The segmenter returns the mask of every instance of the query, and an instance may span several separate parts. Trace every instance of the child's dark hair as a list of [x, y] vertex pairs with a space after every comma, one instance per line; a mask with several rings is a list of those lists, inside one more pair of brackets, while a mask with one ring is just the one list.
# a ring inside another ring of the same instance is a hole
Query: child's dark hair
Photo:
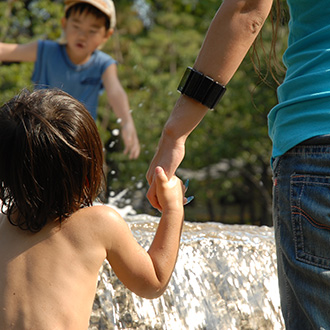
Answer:
[[110, 18], [98, 9], [95, 7], [87, 3], [82, 2], [74, 5], [67, 10], [65, 14], [65, 18], [69, 18], [72, 12], [73, 13], [77, 13], [81, 14], [86, 11], [86, 13], [94, 15], [97, 19], [103, 18], [105, 21], [105, 28], [107, 32], [110, 28], [111, 24]]
[[82, 207], [91, 205], [100, 192], [104, 182], [103, 163], [103, 146], [96, 126], [92, 117], [81, 103], [63, 91], [52, 89], [44, 89], [31, 92], [25, 90], [0, 108], [0, 199], [3, 203], [2, 211], [13, 225], [35, 232], [40, 230], [47, 222], [56, 220], [60, 222]]

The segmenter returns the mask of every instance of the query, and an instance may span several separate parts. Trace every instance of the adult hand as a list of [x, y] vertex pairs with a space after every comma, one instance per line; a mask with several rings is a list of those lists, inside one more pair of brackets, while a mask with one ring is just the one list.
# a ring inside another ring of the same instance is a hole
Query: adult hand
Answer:
[[154, 157], [150, 165], [146, 176], [150, 186], [147, 193], [147, 197], [151, 205], [161, 211], [162, 209], [157, 198], [156, 190], [155, 169], [158, 165], [162, 167], [169, 180], [173, 176], [176, 170], [184, 158], [185, 150], [184, 142], [182, 141], [172, 139], [163, 132], [163, 134], [160, 140], [158, 148]]

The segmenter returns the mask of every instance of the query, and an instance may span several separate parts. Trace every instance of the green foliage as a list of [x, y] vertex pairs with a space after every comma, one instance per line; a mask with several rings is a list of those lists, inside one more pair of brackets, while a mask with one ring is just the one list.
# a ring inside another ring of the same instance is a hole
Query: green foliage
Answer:
[[[116, 192], [128, 187], [131, 191], [132, 197], [136, 196], [138, 189], [145, 194], [147, 187], [145, 175], [156, 148], [162, 129], [178, 97], [176, 87], [186, 67], [194, 63], [209, 25], [219, 6], [219, 0], [181, 0], [122, 0], [115, 1], [117, 12], [117, 25], [115, 33], [103, 49], [114, 57], [118, 62], [119, 77], [128, 95], [131, 109], [142, 147], [141, 155], [138, 160], [130, 161], [122, 154], [123, 146], [115, 131], [119, 126], [106, 101], [105, 94], [100, 97], [99, 116], [97, 122], [101, 136], [108, 150], [106, 156], [109, 168], [109, 186]], [[271, 180], [269, 169], [271, 146], [267, 131], [267, 113], [276, 103], [276, 86], [268, 73], [265, 58], [269, 52], [272, 37], [271, 24], [267, 21], [264, 28], [263, 43], [265, 54], [257, 47], [260, 58], [260, 70], [269, 84], [262, 83], [255, 71], [249, 55], [245, 60], [227, 87], [227, 93], [215, 110], [209, 112], [197, 129], [189, 137], [186, 147], [186, 156], [182, 164], [181, 169], [192, 169], [194, 174], [202, 170], [207, 174], [201, 179], [194, 175], [191, 179], [189, 194], [195, 195], [195, 200], [186, 209], [186, 219], [191, 220], [207, 221], [214, 220], [228, 222], [270, 223], [270, 211]], [[63, 14], [63, 1], [35, 0], [17, 1], [0, 2], [0, 41], [19, 43], [39, 39], [57, 39], [61, 33], [60, 21]], [[25, 87], [31, 85], [32, 63], [0, 65], [1, 104]], [[286, 45], [286, 25], [281, 25], [278, 37], [277, 52], [279, 59]], [[137, 206], [140, 212], [153, 213], [143, 198]], [[226, 169], [214, 171], [213, 167], [220, 164]], [[278, 79], [282, 79], [284, 73], [278, 72]]]

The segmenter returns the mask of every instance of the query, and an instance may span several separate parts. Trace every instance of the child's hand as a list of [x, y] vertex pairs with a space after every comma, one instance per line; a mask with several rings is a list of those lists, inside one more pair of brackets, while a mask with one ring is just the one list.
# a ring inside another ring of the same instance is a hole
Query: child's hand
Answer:
[[137, 159], [140, 153], [140, 146], [138, 137], [133, 123], [126, 123], [126, 124], [122, 126], [122, 136], [124, 143], [125, 147], [124, 154], [128, 155], [130, 160], [131, 159]]
[[156, 193], [159, 205], [161, 206], [161, 211], [171, 209], [178, 209], [182, 208], [187, 199], [184, 197], [186, 188], [178, 177], [172, 175], [171, 179], [168, 179], [162, 167], [158, 166], [155, 169]]

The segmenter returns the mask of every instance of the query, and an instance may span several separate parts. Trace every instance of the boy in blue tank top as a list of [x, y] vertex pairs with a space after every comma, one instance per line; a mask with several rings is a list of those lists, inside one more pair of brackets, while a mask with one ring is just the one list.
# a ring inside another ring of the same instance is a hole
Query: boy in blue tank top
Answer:
[[101, 92], [106, 91], [107, 99], [120, 122], [122, 135], [125, 146], [124, 153], [129, 155], [129, 159], [136, 159], [141, 151], [133, 119], [130, 112], [128, 98], [118, 78], [116, 62], [113, 58], [99, 49], [113, 34], [116, 22], [115, 8], [112, 0], [85, 0], [81, 1], [65, 0], [65, 15], [62, 19], [63, 36], [60, 42], [45, 40], [34, 41], [26, 44], [12, 44], [0, 43], [0, 61], [13, 62], [35, 62], [32, 80], [37, 88], [59, 88], [70, 94], [84, 104], [95, 120], [97, 113], [98, 99]]

